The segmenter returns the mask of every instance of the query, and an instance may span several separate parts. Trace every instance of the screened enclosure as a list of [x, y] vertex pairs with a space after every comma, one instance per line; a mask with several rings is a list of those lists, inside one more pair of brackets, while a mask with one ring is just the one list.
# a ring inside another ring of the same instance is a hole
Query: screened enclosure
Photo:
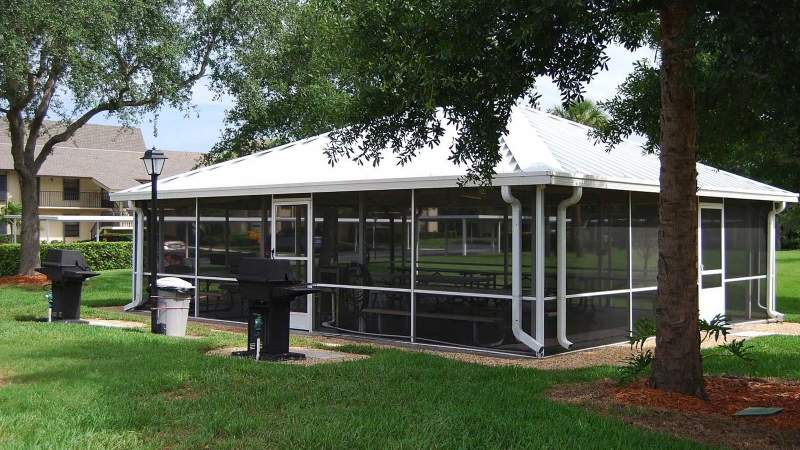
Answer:
[[[450, 144], [459, 131], [457, 124], [445, 122], [443, 137], [401, 165], [390, 147], [380, 151], [382, 164], [361, 164], [346, 158], [331, 166], [326, 153], [331, 139], [323, 134], [159, 180], [159, 211], [158, 274], [188, 278], [196, 288], [191, 313], [197, 317], [242, 322], [248, 317], [248, 306], [239, 296], [236, 277], [242, 257], [259, 256], [289, 261], [296, 278], [314, 284], [320, 293], [293, 301], [290, 324], [293, 329], [534, 355], [624, 341], [637, 321], [655, 316], [658, 278], [659, 159], [631, 141], [622, 141], [610, 152], [590, 138], [587, 127], [531, 108], [513, 107], [505, 134], [498, 141], [498, 159], [491, 187], [459, 187], [467, 168], [453, 164]], [[706, 320], [722, 313], [735, 321], [782, 317], [775, 302], [775, 216], [799, 197], [794, 193], [697, 163], [698, 315]], [[113, 201], [132, 201], [136, 211], [134, 298], [127, 308], [140, 306], [150, 269], [147, 265], [149, 184], [112, 194]]]
[[[313, 283], [322, 291], [307, 300], [296, 300], [291, 310], [309, 330], [526, 353], [531, 351], [512, 334], [512, 256], [511, 207], [503, 199], [498, 188], [447, 188], [431, 189], [321, 193], [287, 197], [260, 196], [162, 200], [159, 205], [160, 238], [159, 273], [188, 279], [196, 287], [191, 313], [195, 317], [245, 322], [249, 310], [238, 294], [236, 278], [240, 259], [250, 256], [291, 258], [295, 276]], [[658, 267], [658, 215], [656, 194], [585, 188], [580, 202], [566, 210], [566, 333], [577, 348], [624, 341], [637, 320], [654, 317]], [[714, 216], [700, 221], [711, 232], [724, 228], [724, 246], [704, 260], [707, 265], [724, 255], [717, 284], [724, 289], [724, 314], [736, 321], [766, 318], [767, 224], [770, 202], [724, 199]], [[557, 351], [557, 205], [571, 194], [570, 188], [551, 186], [544, 189], [542, 210], [544, 218], [544, 337], [547, 351]], [[522, 329], [535, 336], [536, 268], [536, 187], [522, 186], [511, 189], [521, 203]], [[148, 278], [147, 202], [140, 202], [141, 274]], [[716, 245], [709, 236], [706, 245]]]

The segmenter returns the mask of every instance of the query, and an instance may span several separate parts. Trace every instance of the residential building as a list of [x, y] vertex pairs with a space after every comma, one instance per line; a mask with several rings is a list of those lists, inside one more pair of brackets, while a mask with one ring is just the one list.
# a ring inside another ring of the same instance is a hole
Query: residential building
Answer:
[[[105, 216], [128, 216], [129, 212], [125, 203], [110, 201], [109, 193], [129, 188], [150, 181], [141, 159], [146, 148], [141, 129], [114, 126], [87, 124], [76, 132], [72, 139], [58, 145], [47, 159], [38, 174], [38, 186], [41, 240], [71, 242], [92, 239], [99, 235], [100, 227], [130, 228], [131, 222], [103, 222], [94, 219]], [[0, 207], [10, 202], [21, 203], [19, 179], [14, 167], [7, 122], [0, 120]], [[195, 152], [166, 151], [170, 163], [165, 166], [165, 175], [181, 173], [191, 169], [197, 164], [200, 154]], [[40, 146], [61, 126], [56, 122], [48, 122], [39, 141]], [[12, 233], [8, 226], [0, 225], [0, 234]]]

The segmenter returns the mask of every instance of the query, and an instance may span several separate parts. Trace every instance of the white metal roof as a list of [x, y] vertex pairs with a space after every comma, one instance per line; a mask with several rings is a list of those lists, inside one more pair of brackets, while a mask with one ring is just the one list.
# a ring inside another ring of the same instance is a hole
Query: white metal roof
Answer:
[[[233, 160], [187, 172], [159, 180], [159, 198], [204, 197], [416, 188], [454, 187], [466, 168], [456, 166], [448, 159], [455, 130], [451, 125], [436, 147], [422, 149], [410, 163], [400, 167], [390, 149], [384, 151], [384, 158], [380, 165], [360, 164], [345, 159], [332, 167], [323, 151], [329, 141], [327, 135], [316, 136]], [[608, 152], [588, 135], [588, 127], [540, 111], [518, 106], [513, 110], [507, 134], [502, 137], [499, 144], [503, 158], [496, 168], [495, 185], [544, 184], [574, 185], [658, 193], [659, 163], [657, 156], [643, 153], [641, 146], [627, 140]], [[698, 163], [698, 195], [707, 196], [746, 198], [796, 202], [796, 194]], [[114, 201], [149, 199], [149, 183], [110, 195]]]

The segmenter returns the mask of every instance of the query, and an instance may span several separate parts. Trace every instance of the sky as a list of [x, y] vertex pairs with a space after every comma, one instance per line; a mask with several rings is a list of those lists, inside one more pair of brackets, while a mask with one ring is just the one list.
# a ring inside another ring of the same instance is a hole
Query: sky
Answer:
[[[219, 97], [209, 88], [208, 81], [204, 79], [193, 88], [192, 107], [188, 112], [169, 108], [162, 109], [157, 116], [148, 115], [138, 125], [142, 130], [148, 148], [155, 146], [164, 150], [195, 151], [206, 152], [217, 142], [223, 129], [226, 109], [232, 106], [234, 100], [228, 96]], [[645, 58], [651, 61], [655, 58], [653, 50], [645, 48], [630, 52], [619, 46], [611, 46], [606, 53], [610, 58], [607, 71], [600, 72], [594, 80], [585, 87], [585, 98], [596, 101], [608, 99], [614, 95], [617, 87], [633, 69], [634, 62]], [[541, 96], [540, 105], [544, 110], [560, 103], [560, 95], [556, 86], [549, 78], [543, 77], [537, 80], [537, 88]], [[101, 116], [93, 119], [91, 123], [116, 125], [120, 123], [112, 117]]]

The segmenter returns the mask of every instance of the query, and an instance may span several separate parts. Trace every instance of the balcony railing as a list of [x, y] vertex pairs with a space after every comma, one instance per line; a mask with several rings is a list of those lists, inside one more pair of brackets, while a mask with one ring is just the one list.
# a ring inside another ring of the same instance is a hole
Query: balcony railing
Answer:
[[52, 191], [41, 191], [39, 194], [39, 207], [71, 207], [94, 208], [113, 208], [113, 203], [108, 198], [107, 194], [103, 192], [74, 192]]

